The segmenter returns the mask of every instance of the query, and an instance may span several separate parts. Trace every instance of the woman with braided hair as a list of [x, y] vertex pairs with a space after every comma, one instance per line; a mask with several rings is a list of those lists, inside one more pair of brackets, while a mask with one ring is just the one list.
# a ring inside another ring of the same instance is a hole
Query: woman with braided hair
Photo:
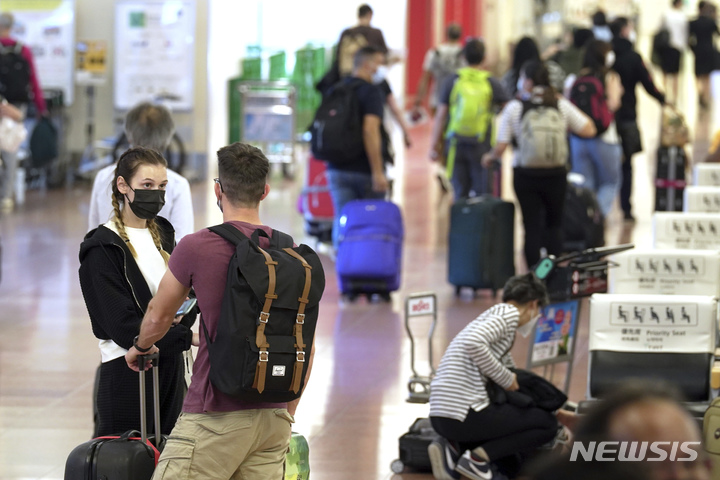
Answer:
[[[127, 368], [124, 356], [134, 343], [146, 308], [167, 268], [167, 263], [174, 246], [174, 230], [168, 221], [156, 215], [164, 204], [165, 188], [168, 182], [166, 160], [154, 150], [137, 147], [126, 151], [118, 161], [112, 185], [114, 214], [110, 220], [87, 234], [80, 248], [80, 283], [92, 325], [93, 332], [98, 339], [102, 358], [97, 398], [98, 422], [96, 433], [100, 435], [114, 434], [140, 428], [140, 414], [138, 406], [139, 388], [137, 373]], [[182, 353], [198, 340], [190, 329], [196, 314], [191, 313], [179, 319], [157, 346], [162, 350], [159, 361], [160, 389], [160, 408], [162, 433], [170, 433], [181, 410], [184, 391], [184, 369]], [[147, 386], [148, 405], [152, 405], [150, 385]]]

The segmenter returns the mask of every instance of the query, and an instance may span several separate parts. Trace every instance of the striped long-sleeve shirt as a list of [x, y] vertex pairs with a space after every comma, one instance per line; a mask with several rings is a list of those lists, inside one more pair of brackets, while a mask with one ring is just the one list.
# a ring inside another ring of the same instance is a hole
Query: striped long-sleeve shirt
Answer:
[[489, 309], [470, 323], [454, 338], [444, 355], [431, 385], [430, 406], [430, 416], [448, 418], [464, 421], [470, 408], [478, 412], [490, 404], [486, 389], [487, 379], [491, 379], [504, 388], [510, 387], [514, 376], [509, 369], [515, 366], [509, 351], [513, 343], [519, 320], [519, 312], [514, 306], [503, 303]]

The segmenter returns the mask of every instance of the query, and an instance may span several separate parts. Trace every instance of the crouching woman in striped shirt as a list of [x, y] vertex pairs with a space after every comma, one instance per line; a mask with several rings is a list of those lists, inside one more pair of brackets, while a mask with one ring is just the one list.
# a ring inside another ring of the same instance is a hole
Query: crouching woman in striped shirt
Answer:
[[521, 408], [508, 403], [494, 404], [489, 397], [487, 387], [489, 380], [506, 390], [518, 390], [519, 386], [515, 374], [509, 369], [515, 367], [510, 352], [517, 331], [527, 337], [540, 314], [540, 309], [548, 303], [546, 286], [531, 273], [509, 278], [503, 290], [503, 302], [487, 310], [469, 324], [453, 339], [443, 357], [431, 385], [430, 406], [430, 417], [433, 427], [442, 439], [431, 444], [428, 450], [435, 478], [439, 480], [459, 479], [461, 474], [472, 480], [488, 480], [504, 478], [495, 468], [494, 462], [519, 453], [530, 451], [553, 440], [558, 432], [559, 424], [553, 413], [536, 407]]

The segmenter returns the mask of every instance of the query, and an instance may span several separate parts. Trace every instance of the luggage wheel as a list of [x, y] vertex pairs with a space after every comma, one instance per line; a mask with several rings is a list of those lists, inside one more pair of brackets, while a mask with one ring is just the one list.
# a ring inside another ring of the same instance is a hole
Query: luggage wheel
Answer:
[[393, 473], [398, 474], [402, 473], [404, 470], [404, 466], [405, 468], [403, 461], [399, 459], [396, 459], [391, 463], [390, 468]]
[[347, 292], [342, 294], [342, 296], [349, 302], [355, 302], [356, 299], [357, 301], [358, 295], [359, 294], [352, 292]]

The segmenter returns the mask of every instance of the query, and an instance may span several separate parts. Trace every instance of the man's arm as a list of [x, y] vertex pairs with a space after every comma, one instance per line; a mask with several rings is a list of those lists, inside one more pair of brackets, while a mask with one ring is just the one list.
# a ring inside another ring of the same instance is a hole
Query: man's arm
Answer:
[[416, 97], [414, 101], [414, 107], [417, 108], [419, 107], [426, 96], [429, 83], [431, 79], [431, 73], [427, 70], [423, 70], [418, 86]]
[[665, 102], [665, 95], [657, 89], [647, 68], [642, 58], [638, 55], [637, 78], [639, 78], [641, 83], [648, 94], [655, 98], [662, 106]]
[[21, 52], [21, 54], [29, 64], [31, 89], [33, 94], [33, 101], [37, 109], [37, 115], [47, 115], [48, 112], [42, 89], [40, 85], [35, 66], [33, 55], [31, 50], [27, 45], [23, 45]]
[[435, 149], [439, 141], [442, 134], [442, 130], [445, 125], [445, 120], [448, 110], [448, 104], [442, 103], [437, 107], [434, 119], [430, 145], [431, 145], [430, 157], [435, 161], [438, 157], [438, 153]]
[[[315, 345], [314, 342], [309, 356], [308, 362], [308, 368], [305, 376], [305, 380], [301, 388], [301, 392], [304, 392], [305, 387], [308, 383], [312, 369], [314, 359], [315, 351]], [[294, 416], [301, 397], [288, 403], [288, 407], [287, 408], [289, 413]]]
[[364, 146], [370, 165], [372, 176], [373, 190], [377, 192], [382, 192], [387, 191], [388, 185], [384, 172], [382, 154], [380, 127], [381, 118], [378, 115], [368, 114], [363, 116], [363, 140]]
[[[160, 283], [157, 292], [150, 302], [142, 322], [139, 335], [136, 344], [143, 349], [150, 348], [149, 354], [159, 350], [153, 344], [164, 337], [172, 325], [177, 311], [189, 293], [190, 289], [181, 284], [168, 268]], [[143, 354], [133, 346], [125, 356], [128, 366], [135, 371], [139, 371], [137, 357]]]

